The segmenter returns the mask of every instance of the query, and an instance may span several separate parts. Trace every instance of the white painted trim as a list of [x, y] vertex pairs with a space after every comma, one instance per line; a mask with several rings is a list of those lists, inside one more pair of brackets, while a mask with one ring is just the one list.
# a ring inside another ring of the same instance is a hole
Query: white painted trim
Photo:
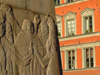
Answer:
[[88, 8], [86, 8], [82, 11], [79, 13], [83, 14], [87, 11], [95, 12], [93, 11], [96, 9], [92, 9], [87, 7]]
[[[80, 0], [72, 2], [61, 4], [54, 7], [57, 8], [58, 8], [71, 5], [73, 4], [80, 3], [86, 1], [90, 1], [88, 0]], [[65, 2], [65, 1], [64, 0], [64, 2]]]
[[84, 34], [80, 35], [72, 36], [69, 37], [59, 38], [59, 41], [64, 41], [77, 39], [89, 37], [98, 36], [100, 35], [100, 32], [95, 32], [93, 33]]
[[90, 68], [80, 69], [68, 70], [63, 70], [63, 72], [72, 72], [75, 71], [73, 72], [79, 71], [83, 71], [94, 70], [100, 69], [100, 67], [98, 68], [97, 66], [96, 68], [94, 67], [92, 68]]
[[100, 41], [96, 41], [98, 42], [93, 42], [80, 44], [73, 45], [65, 46], [61, 46], [60, 49], [61, 51], [64, 50], [62, 51], [75, 49], [81, 48], [82, 50], [82, 48], [93, 47], [100, 46]]

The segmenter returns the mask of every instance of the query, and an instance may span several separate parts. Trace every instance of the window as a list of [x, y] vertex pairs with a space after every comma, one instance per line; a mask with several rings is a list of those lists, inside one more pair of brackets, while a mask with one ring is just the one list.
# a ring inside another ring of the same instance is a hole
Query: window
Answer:
[[85, 33], [90, 33], [95, 31], [94, 28], [95, 30], [94, 26], [95, 28], [94, 21], [94, 9], [88, 8], [84, 9], [81, 13], [82, 19], [82, 31], [83, 35]]
[[56, 5], [60, 4], [60, 0], [54, 0], [55, 5]]
[[85, 62], [85, 68], [94, 67], [94, 63], [93, 52], [93, 48], [86, 48], [84, 54], [85, 52], [85, 58], [84, 56], [85, 60], [84, 58]]
[[67, 27], [66, 25], [67, 29], [66, 27], [67, 32], [67, 36], [75, 35], [75, 24], [74, 19], [70, 20], [69, 20], [66, 22], [67, 24], [66, 23]]
[[64, 68], [69, 69], [75, 69], [76, 65], [75, 63], [76, 61], [75, 55], [76, 57], [75, 50], [68, 50], [70, 51], [66, 51], [66, 58], [65, 56], [66, 59], [65, 60], [66, 64], [65, 65], [66, 67]]
[[85, 32], [83, 33], [89, 33], [93, 31], [92, 20], [92, 16], [87, 16], [89, 17], [84, 17], [84, 30]]
[[59, 22], [57, 22], [58, 34], [59, 37], [61, 37], [61, 23]]
[[64, 23], [65, 27], [65, 36], [71, 36], [76, 35], [76, 13], [72, 12], [68, 12], [64, 17], [64, 21], [65, 25]]

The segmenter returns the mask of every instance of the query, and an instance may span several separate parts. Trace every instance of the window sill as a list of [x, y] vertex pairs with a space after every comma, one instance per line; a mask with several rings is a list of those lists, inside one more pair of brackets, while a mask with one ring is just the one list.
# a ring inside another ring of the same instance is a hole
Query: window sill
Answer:
[[65, 72], [75, 71], [79, 71], [88, 70], [93, 70], [100, 69], [100, 67], [90, 67], [92, 68], [88, 68], [76, 69], [64, 70], [62, 71]]

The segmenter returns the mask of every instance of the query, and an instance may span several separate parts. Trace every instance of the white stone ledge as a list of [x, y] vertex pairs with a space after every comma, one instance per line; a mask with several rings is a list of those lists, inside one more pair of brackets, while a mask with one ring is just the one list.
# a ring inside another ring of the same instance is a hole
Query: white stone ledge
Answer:
[[100, 35], [100, 32], [92, 32], [94, 33], [90, 33], [78, 35], [71, 36], [59, 38], [60, 43], [62, 41], [64, 41], [71, 40], [83, 38], [96, 36]]

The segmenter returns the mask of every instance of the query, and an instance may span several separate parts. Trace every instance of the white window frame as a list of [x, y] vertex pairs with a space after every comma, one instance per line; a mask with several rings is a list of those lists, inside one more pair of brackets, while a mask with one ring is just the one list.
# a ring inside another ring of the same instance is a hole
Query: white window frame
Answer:
[[[65, 70], [73, 70], [77, 69], [77, 49], [70, 49], [71, 50], [67, 50], [63, 51], [65, 52], [65, 60], [64, 58], [65, 62]], [[68, 58], [68, 51], [73, 51], [74, 50], [75, 52], [75, 69], [69, 69]]]
[[[83, 47], [82, 50], [82, 68], [91, 68], [96, 67], [95, 54], [95, 47], [89, 46], [87, 47]], [[86, 52], [86, 48], [93, 48], [93, 60], [94, 66], [92, 67], [86, 67], [86, 59], [85, 61], [86, 57], [85, 59], [86, 54], [85, 50]]]
[[61, 29], [60, 27], [61, 31], [60, 29], [61, 33], [61, 36], [59, 37], [62, 37], [62, 16], [56, 15], [56, 21], [59, 22], [60, 22], [61, 27], [60, 25]]
[[64, 20], [65, 30], [65, 36], [68, 36], [66, 30], [67, 32], [67, 25], [66, 25], [68, 20], [72, 20], [73, 18], [75, 25], [75, 36], [76, 34], [76, 29], [77, 31], [76, 26], [76, 13], [70, 12], [69, 12], [64, 16]]
[[84, 9], [81, 13], [82, 27], [82, 34], [86, 33], [85, 32], [84, 27], [84, 17], [92, 16], [92, 27], [93, 31], [91, 32], [95, 32], [95, 27], [94, 23], [95, 25], [94, 21], [95, 23], [94, 19], [95, 21], [94, 16], [94, 9], [89, 8], [85, 8], [87, 9]]

